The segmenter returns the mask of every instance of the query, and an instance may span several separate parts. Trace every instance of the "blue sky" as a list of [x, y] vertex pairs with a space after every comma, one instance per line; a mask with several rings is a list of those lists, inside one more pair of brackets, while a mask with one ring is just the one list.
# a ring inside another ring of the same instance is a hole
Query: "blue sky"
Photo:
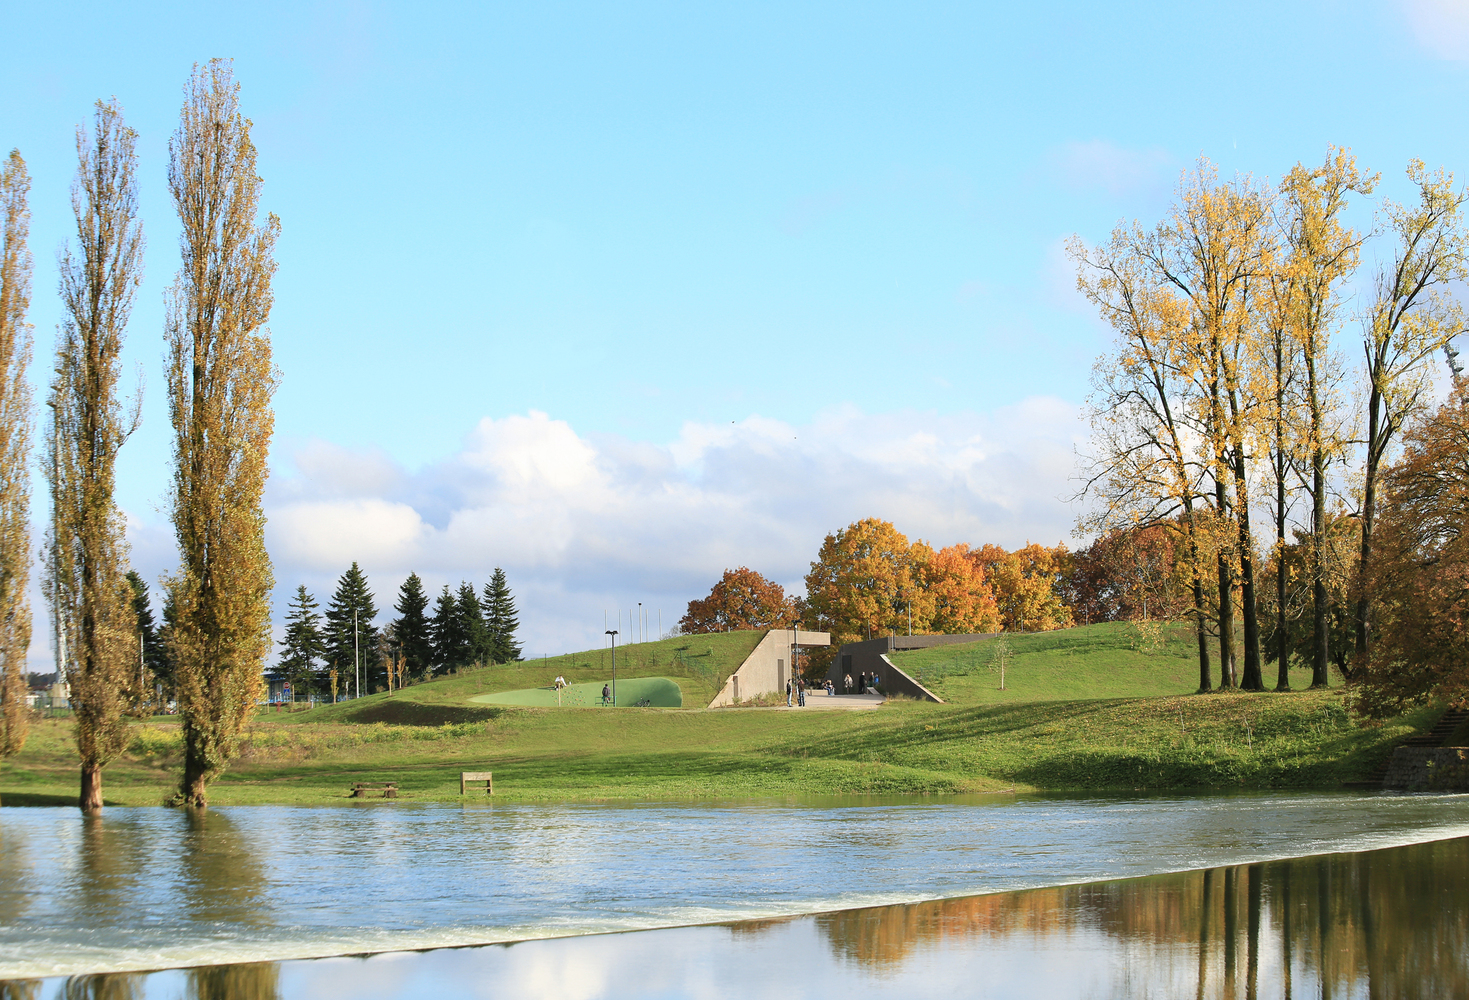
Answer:
[[154, 579], [174, 563], [164, 514], [169, 435], [161, 394], [161, 300], [177, 264], [176, 229], [163, 183], [168, 144], [191, 63], [232, 56], [259, 150], [265, 207], [283, 218], [272, 332], [282, 378], [268, 515], [280, 591], [305, 581], [322, 599], [350, 560], [362, 561], [384, 608], [409, 569], [440, 586], [505, 566], [521, 597], [531, 652], [595, 645], [604, 607], [661, 606], [666, 626], [728, 566], [748, 564], [787, 584], [798, 583], [824, 534], [871, 514], [936, 543], [1066, 539], [1075, 517], [1064, 497], [1091, 365], [1110, 338], [1076, 298], [1061, 244], [1072, 233], [1099, 240], [1121, 218], [1158, 219], [1182, 168], [1204, 154], [1222, 169], [1274, 178], [1334, 143], [1351, 146], [1397, 196], [1409, 157], [1463, 173], [1469, 16], [1459, 3], [1169, 4], [489, 4], [13, 5], [11, 56], [0, 67], [0, 147], [19, 147], [31, 167], [38, 389], [58, 317], [54, 252], [67, 235], [74, 130], [96, 98], [117, 95], [140, 138], [148, 271], [129, 332], [129, 355], [145, 376], [145, 425], [123, 452], [120, 485], [139, 568]]

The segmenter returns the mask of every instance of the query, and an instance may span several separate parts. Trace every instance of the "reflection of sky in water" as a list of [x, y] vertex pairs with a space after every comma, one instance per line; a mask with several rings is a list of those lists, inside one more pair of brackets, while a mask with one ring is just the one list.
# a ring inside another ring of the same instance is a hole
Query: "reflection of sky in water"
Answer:
[[[1469, 833], [1469, 798], [1276, 794], [1192, 799], [1025, 799], [964, 803], [909, 800], [881, 806], [706, 805], [449, 807], [396, 804], [354, 809], [247, 807], [214, 810], [200, 823], [179, 810], [111, 808], [98, 825], [65, 808], [0, 810], [0, 974], [30, 976], [425, 947], [758, 917], [1209, 867], [1333, 850], [1357, 850]], [[444, 972], [561, 954], [546, 969], [517, 971], [533, 979], [559, 976], [557, 962], [645, 963], [645, 976], [670, 961], [632, 954], [657, 945], [661, 932], [474, 952], [441, 952], [412, 961]], [[787, 946], [796, 965], [851, 962], [821, 943], [818, 924], [805, 920], [733, 937], [718, 962], [781, 964]], [[400, 958], [283, 966], [283, 984], [298, 976], [391, 976]], [[1074, 922], [1042, 961], [1067, 969], [1098, 932]], [[947, 940], [940, 934], [878, 976], [901, 976]], [[1047, 953], [1053, 938], [1043, 934], [1026, 946]], [[699, 995], [688, 979], [674, 995]], [[696, 961], [677, 976], [704, 975]], [[682, 933], [731, 935], [720, 929]]]
[[145, 975], [128, 973], [21, 984], [21, 994], [50, 1000], [73, 996], [229, 1000], [408, 1000], [412, 998], [704, 998], [1023, 997], [1436, 998], [1469, 996], [1469, 837], [1354, 854], [1339, 854], [1139, 878], [835, 912], [776, 920], [557, 939], [463, 949], [205, 968]]

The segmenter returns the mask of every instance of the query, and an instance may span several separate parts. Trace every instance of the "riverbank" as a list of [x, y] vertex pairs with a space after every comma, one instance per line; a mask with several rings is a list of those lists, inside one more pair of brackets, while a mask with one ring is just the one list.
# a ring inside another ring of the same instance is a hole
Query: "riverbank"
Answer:
[[[460, 770], [493, 770], [496, 802], [762, 798], [812, 795], [945, 794], [1004, 791], [1123, 791], [1265, 789], [1334, 789], [1370, 774], [1405, 736], [1430, 725], [1438, 713], [1427, 709], [1370, 729], [1347, 718], [1340, 690], [1253, 694], [1220, 694], [959, 706], [893, 701], [871, 712], [809, 712], [764, 710], [554, 709], [441, 704], [384, 696], [297, 714], [264, 714], [252, 725], [240, 758], [210, 789], [215, 804], [324, 804], [345, 802], [351, 782], [397, 781], [401, 800], [458, 801]], [[67, 721], [39, 722], [22, 754], [0, 764], [0, 805], [63, 805], [76, 801], [77, 760]], [[137, 724], [127, 754], [104, 771], [104, 796], [110, 805], [154, 805], [165, 801], [175, 785], [180, 745], [177, 722], [156, 720]]]

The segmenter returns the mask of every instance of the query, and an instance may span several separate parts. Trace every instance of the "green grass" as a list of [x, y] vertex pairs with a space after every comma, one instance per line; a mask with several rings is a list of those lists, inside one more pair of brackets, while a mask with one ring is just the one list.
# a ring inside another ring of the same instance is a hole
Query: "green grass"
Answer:
[[[1005, 790], [1145, 790], [1331, 788], [1369, 774], [1403, 736], [1432, 724], [1438, 713], [1427, 709], [1370, 729], [1347, 718], [1340, 689], [1260, 694], [1183, 694], [1168, 685], [1189, 684], [1167, 636], [1145, 649], [1132, 649], [1125, 631], [1112, 625], [1015, 638], [1014, 687], [1002, 693], [984, 687], [998, 678], [982, 671], [936, 670], [938, 651], [901, 655], [910, 663], [926, 655], [935, 681], [955, 703], [940, 705], [895, 699], [876, 711], [832, 712], [751, 709], [559, 708], [484, 703], [482, 696], [540, 689], [560, 672], [575, 683], [602, 683], [588, 654], [462, 674], [348, 703], [295, 713], [262, 713], [253, 723], [238, 760], [210, 789], [214, 803], [345, 803], [350, 782], [398, 780], [406, 801], [457, 801], [460, 770], [494, 770], [497, 801], [783, 797], [834, 794], [945, 794]], [[10, 805], [75, 803], [78, 764], [68, 721], [38, 722], [23, 753], [0, 764], [0, 800]], [[136, 725], [128, 752], [105, 770], [104, 797], [114, 804], [158, 804], [172, 792], [181, 744], [177, 720], [158, 719]], [[688, 690], [704, 683], [699, 698], [756, 643], [757, 633], [648, 643], [646, 666]], [[706, 673], [688, 666], [690, 649], [709, 661]]]
[[[1110, 623], [1057, 631], [1004, 636], [1011, 653], [1005, 672], [1005, 690], [1000, 690], [996, 639], [889, 654], [891, 660], [946, 702], [957, 705], [984, 705], [1108, 698], [1164, 697], [1192, 694], [1198, 689], [1197, 649], [1192, 630], [1186, 626]], [[1292, 670], [1292, 686], [1309, 687], [1309, 669]], [[1214, 683], [1219, 681], [1218, 649], [1211, 649]], [[1275, 675], [1271, 667], [1266, 686], [1274, 687]]]
[[[470, 701], [476, 704], [510, 705], [542, 707], [610, 707], [614, 702], [603, 705], [604, 684], [594, 682], [570, 685], [558, 693], [553, 685], [534, 688], [511, 690], [473, 696]], [[678, 683], [668, 678], [654, 677], [650, 678], [624, 678], [619, 680], [611, 696], [619, 706], [682, 708], [682, 695]]]

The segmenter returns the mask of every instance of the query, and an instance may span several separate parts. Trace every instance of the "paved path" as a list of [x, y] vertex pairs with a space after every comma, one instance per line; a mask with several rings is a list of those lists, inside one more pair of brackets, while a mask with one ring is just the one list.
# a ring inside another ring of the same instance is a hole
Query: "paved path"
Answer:
[[[808, 691], [804, 709], [793, 706], [790, 711], [825, 710], [851, 710], [874, 709], [880, 706], [885, 700], [883, 696], [867, 694], [861, 695], [839, 695], [829, 696], [819, 691]], [[785, 706], [781, 704], [780, 709], [785, 710]]]

